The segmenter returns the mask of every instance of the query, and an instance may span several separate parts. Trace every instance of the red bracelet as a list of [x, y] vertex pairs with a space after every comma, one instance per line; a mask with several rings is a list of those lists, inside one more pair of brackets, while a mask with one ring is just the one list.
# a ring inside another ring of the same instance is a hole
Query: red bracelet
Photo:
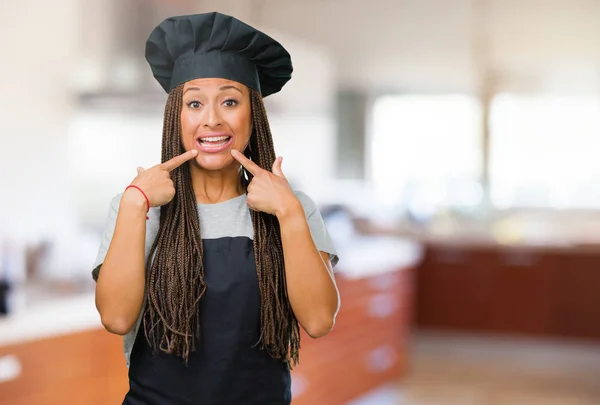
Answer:
[[[145, 192], [139, 187], [135, 185], [128, 185], [125, 190], [129, 189], [130, 188], [134, 188], [140, 191], [146, 200], [147, 204], [147, 213], [149, 212], [150, 204], [149, 200]], [[148, 218], [150, 217], [146, 216], [146, 220], [150, 219]]]

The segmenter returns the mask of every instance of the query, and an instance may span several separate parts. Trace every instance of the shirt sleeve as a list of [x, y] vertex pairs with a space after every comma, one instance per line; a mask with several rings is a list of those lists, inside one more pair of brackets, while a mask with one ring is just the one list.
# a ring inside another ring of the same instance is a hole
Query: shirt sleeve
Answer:
[[318, 250], [329, 254], [332, 266], [335, 267], [339, 260], [338, 254], [333, 242], [326, 228], [323, 218], [314, 201], [306, 194], [300, 191], [293, 191], [303, 207], [307, 220], [312, 238]]
[[97, 281], [101, 265], [104, 261], [114, 233], [117, 218], [121, 195], [119, 194], [112, 199], [109, 206], [109, 210], [98, 253], [93, 266], [92, 274], [92, 278]]

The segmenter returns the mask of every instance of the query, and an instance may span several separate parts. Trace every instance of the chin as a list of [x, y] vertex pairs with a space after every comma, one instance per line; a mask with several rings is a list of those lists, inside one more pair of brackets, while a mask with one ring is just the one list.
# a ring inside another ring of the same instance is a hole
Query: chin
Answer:
[[200, 168], [209, 171], [217, 171], [225, 169], [230, 167], [235, 160], [233, 157], [227, 156], [223, 154], [213, 154], [209, 155], [201, 154], [195, 158], [195, 162]]

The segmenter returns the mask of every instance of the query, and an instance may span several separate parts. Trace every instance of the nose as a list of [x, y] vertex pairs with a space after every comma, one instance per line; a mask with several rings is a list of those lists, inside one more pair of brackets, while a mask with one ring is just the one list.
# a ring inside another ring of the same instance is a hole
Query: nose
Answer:
[[205, 107], [204, 127], [209, 128], [218, 128], [221, 124], [221, 118], [219, 110], [217, 105], [212, 103]]

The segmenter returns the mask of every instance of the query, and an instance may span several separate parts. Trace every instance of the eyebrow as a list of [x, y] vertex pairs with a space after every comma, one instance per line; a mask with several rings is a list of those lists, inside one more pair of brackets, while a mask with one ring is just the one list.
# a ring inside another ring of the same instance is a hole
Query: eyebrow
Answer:
[[225, 85], [227, 86], [222, 86], [221, 85], [220, 90], [223, 90], [234, 89], [243, 94], [241, 90], [237, 87], [232, 85]]
[[[238, 87], [231, 85], [226, 85], [219, 87], [220, 92], [221, 91], [225, 90], [234, 89], [243, 94], [243, 93]], [[199, 91], [202, 89], [199, 87], [188, 87], [184, 92], [184, 94], [188, 92], [189, 91]]]

